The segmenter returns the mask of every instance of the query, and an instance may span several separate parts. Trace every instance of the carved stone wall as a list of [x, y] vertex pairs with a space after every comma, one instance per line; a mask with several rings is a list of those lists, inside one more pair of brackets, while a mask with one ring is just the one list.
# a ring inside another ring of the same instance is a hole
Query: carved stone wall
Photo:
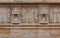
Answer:
[[[10, 27], [15, 26], [15, 24], [14, 23], [11, 23], [11, 21], [14, 21], [15, 22], [14, 20], [14, 17], [13, 17], [16, 14], [18, 15], [18, 21], [20, 22], [16, 24], [16, 26], [18, 26], [19, 27], [19, 24], [41, 24], [41, 26], [43, 26], [43, 24], [40, 23], [42, 20], [40, 20], [42, 16], [40, 16], [44, 14], [47, 15], [48, 17], [45, 18], [48, 18], [48, 20], [45, 20], [48, 21], [48, 23], [44, 25], [46, 28], [47, 24], [49, 24], [49, 23], [60, 23], [60, 8], [59, 5], [56, 6], [56, 5], [38, 5], [36, 6], [36, 5], [22, 5], [22, 6], [15, 6], [14, 8], [12, 5], [11, 7], [5, 7], [3, 6], [3, 7], [0, 7], [0, 23], [9, 23], [9, 24], [13, 25]], [[22, 28], [20, 29], [18, 28], [16, 29], [16, 28], [12, 28], [12, 29], [5, 29], [3, 30], [0, 28], [0, 33], [1, 35], [0, 36], [1, 38], [5, 38], [6, 37], [6, 38], [40, 38], [41, 37], [41, 38], [60, 38], [60, 30], [59, 29], [57, 30], [57, 29], [49, 29], [48, 27], [47, 29], [44, 29], [43, 28], [41, 29], [38, 27], [38, 28], [32, 29], [32, 28], [29, 29], [27, 28], [27, 29], [23, 29]], [[24, 26], [26, 27], [25, 25], [22, 25], [24, 27]], [[35, 25], [31, 25], [31, 26], [35, 26]], [[11, 20], [12, 18], [13, 20]], [[37, 27], [38, 25], [36, 25]], [[3, 31], [4, 33], [2, 33]], [[29, 27], [29, 25], [28, 26]], [[21, 22], [21, 23], [20, 23]], [[6, 26], [7, 26], [7, 25]], [[9, 26], [9, 25], [8, 25]], [[40, 26], [40, 25], [39, 25]], [[34, 28], [34, 27], [33, 27]], [[7, 35], [6, 35], [7, 34]], [[4, 37], [3, 37], [4, 36]]]
[[[18, 9], [16, 5], [16, 7], [10, 7], [4, 6], [6, 7], [2, 6], [4, 7], [0, 7], [0, 23], [11, 23], [11, 21], [14, 21], [14, 14], [17, 14], [18, 16], [18, 22], [21, 23], [40, 23], [42, 20], [41, 21], [42, 17], [41, 15], [45, 14], [46, 16], [47, 14], [46, 19], [48, 18], [48, 20], [47, 21], [51, 23], [60, 23], [60, 16], [59, 18], [60, 14], [60, 8], [58, 4], [58, 6], [54, 5], [40, 5], [36, 6], [32, 5], [27, 5], [25, 6], [18, 6]], [[32, 7], [31, 8], [31, 6], [32, 6]]]

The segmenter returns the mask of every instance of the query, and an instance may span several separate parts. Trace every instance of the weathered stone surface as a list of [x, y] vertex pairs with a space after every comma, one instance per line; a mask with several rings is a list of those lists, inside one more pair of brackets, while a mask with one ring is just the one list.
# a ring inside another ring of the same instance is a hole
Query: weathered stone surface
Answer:
[[0, 35], [0, 38], [9, 38], [9, 35]]
[[3, 35], [9, 35], [10, 33], [10, 29], [1, 28], [0, 30], [0, 34]]
[[38, 8], [33, 6], [32, 7], [28, 6], [26, 7], [22, 7], [22, 14], [23, 18], [22, 16], [22, 22], [25, 23], [37, 23], [38, 19]]
[[51, 30], [51, 37], [54, 38], [60, 38], [60, 30], [58, 29], [53, 29], [55, 30]]
[[60, 0], [0, 0], [0, 2], [10, 2], [21, 3], [60, 3]]
[[60, 38], [60, 30], [58, 29], [59, 30], [55, 29], [49, 29], [51, 30], [43, 29], [11, 29], [10, 32], [10, 34], [2, 34], [1, 33], [0, 38]]
[[10, 9], [7, 7], [0, 7], [0, 23], [5, 23], [8, 22], [6, 23], [10, 22]]
[[40, 38], [51, 38], [50, 31], [46, 29], [46, 30], [39, 29], [38, 32], [38, 33], [37, 37]]
[[0, 28], [0, 38], [9, 38], [10, 36], [10, 29]]
[[36, 38], [37, 36], [37, 30], [27, 29], [11, 29], [11, 33], [10, 34], [11, 36], [9, 37], [14, 38]]
[[55, 22], [53, 23], [60, 22], [60, 17], [59, 19], [60, 13], [60, 7], [58, 6], [59, 7], [55, 6], [50, 6], [49, 12], [50, 22]]
[[[40, 19], [42, 19], [42, 15], [45, 14], [46, 16], [46, 21], [44, 22], [48, 21], [50, 23], [58, 23], [56, 22], [60, 23], [60, 16], [59, 18], [60, 14], [60, 9], [59, 5], [55, 6], [57, 5], [36, 5], [38, 6], [34, 5], [36, 6], [32, 5], [22, 5], [22, 7], [20, 6], [13, 7], [12, 5], [11, 9], [7, 6], [3, 7], [5, 6], [1, 7], [0, 8], [0, 23], [9, 23], [13, 22], [26, 23], [32, 23], [30, 24], [35, 23], [39, 23], [43, 20]], [[15, 21], [14, 19], [14, 15], [17, 14], [18, 18], [17, 16], [18, 20], [19, 21]], [[32, 7], [31, 8], [31, 6], [32, 6]], [[14, 12], [14, 10], [15, 10], [15, 11]]]
[[[51, 21], [52, 23], [60, 23], [60, 6], [59, 5], [57, 6], [55, 5], [55, 6], [52, 6], [52, 5], [39, 5], [37, 7], [36, 6], [32, 6], [31, 5], [29, 6], [29, 5], [24, 6], [24, 5], [22, 6], [20, 11], [21, 11], [21, 14], [20, 13], [19, 11], [17, 11], [17, 9], [15, 9], [15, 12], [13, 13], [13, 16], [15, 13], [16, 12], [17, 15], [17, 12], [19, 12], [18, 15], [21, 15], [19, 16], [20, 19], [20, 16], [23, 17], [21, 19], [22, 21], [21, 23], [24, 23], [27, 24], [27, 23], [34, 24], [36, 22], [36, 23], [39, 23], [39, 21], [42, 21], [40, 20], [40, 15], [45, 14], [45, 15], [49, 15], [49, 17], [46, 18], [49, 18], [49, 24]], [[15, 29], [11, 29], [11, 30], [10, 29], [6, 29], [4, 28], [4, 29], [2, 29], [0, 28], [0, 38], [60, 38], [60, 29], [49, 29], [49, 30], [47, 30], [48, 28], [47, 29], [32, 29], [31, 27], [30, 29], [27, 28], [27, 29], [17, 29], [15, 28]], [[12, 14], [12, 11], [13, 9], [11, 9], [12, 8], [12, 6], [9, 8], [9, 7], [2, 7], [0, 8], [0, 22], [3, 22], [5, 23], [12, 20], [10, 19], [12, 17], [10, 16], [10, 12]], [[45, 12], [44, 14], [43, 12]], [[58, 25], [55, 25], [58, 26]], [[18, 25], [16, 24], [16, 25]], [[11, 10], [10, 9], [11, 9]], [[18, 9], [19, 10], [19, 9]], [[48, 26], [49, 27], [49, 26]], [[55, 27], [55, 26], [54, 27]]]

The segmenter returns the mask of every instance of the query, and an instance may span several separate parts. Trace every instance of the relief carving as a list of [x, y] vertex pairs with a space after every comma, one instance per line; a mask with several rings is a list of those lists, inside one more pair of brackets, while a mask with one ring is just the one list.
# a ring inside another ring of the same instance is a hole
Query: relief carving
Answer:
[[38, 13], [37, 8], [35, 8], [29, 7], [31, 8], [26, 7], [24, 8], [22, 8], [22, 15], [23, 17], [22, 18], [23, 22], [28, 23], [32, 23], [37, 22], [38, 18], [37, 14], [38, 16]]
[[47, 5], [48, 6], [44, 5], [40, 5], [39, 8], [39, 14], [48, 14], [49, 12], [48, 13], [49, 9], [49, 6]]
[[0, 22], [6, 22], [4, 23], [9, 22], [10, 22], [10, 9], [6, 7], [0, 7]]
[[58, 7], [51, 7], [49, 11], [50, 13], [49, 14], [50, 18], [50, 22], [54, 22], [55, 23], [60, 22], [59, 19], [60, 21], [59, 15], [60, 17], [60, 10], [59, 12], [60, 8]]
[[48, 18], [49, 10], [49, 6], [41, 5], [39, 7], [39, 23], [47, 23], [48, 22]]
[[13, 6], [12, 11], [11, 17], [12, 15], [11, 20], [11, 22], [14, 23], [20, 23], [21, 21], [21, 8], [19, 7], [14, 7]]
[[[29, 7], [29, 6], [23, 6], [23, 7], [15, 7], [10, 10], [10, 8], [7, 7], [0, 7], [0, 22], [3, 22], [6, 23], [11, 21], [11, 16], [10, 15], [11, 13], [10, 12], [12, 12], [12, 14], [18, 14], [18, 21], [23, 23], [38, 23], [42, 21], [41, 19], [42, 19], [41, 15], [44, 14], [49, 17], [46, 17], [46, 20], [48, 18], [48, 20], [47, 21], [49, 21], [50, 23], [57, 23], [57, 22], [60, 22], [60, 17], [59, 16], [60, 16], [60, 7], [57, 6], [57, 7], [54, 7], [54, 6], [49, 7], [48, 5], [47, 6], [46, 5], [40, 5], [39, 8], [38, 7], [32, 6], [32, 7]], [[12, 10], [12, 11], [11, 11]], [[12, 16], [13, 17], [13, 16]], [[12, 19], [13, 19], [13, 18]]]
[[20, 14], [20, 9], [17, 7], [13, 7], [12, 10], [12, 14]]

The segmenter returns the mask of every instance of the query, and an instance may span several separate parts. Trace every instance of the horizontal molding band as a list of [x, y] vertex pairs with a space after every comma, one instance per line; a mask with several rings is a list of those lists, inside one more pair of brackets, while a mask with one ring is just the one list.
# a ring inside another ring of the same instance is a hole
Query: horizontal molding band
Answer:
[[38, 29], [60, 29], [60, 27], [0, 27], [1, 28], [20, 28], [21, 29], [26, 28], [30, 29], [28, 28], [35, 29], [33, 28]]
[[46, 2], [36, 3], [16, 3], [18, 2], [14, 3], [10, 2], [11, 3], [7, 2], [0, 2], [0, 5], [34, 5], [45, 4], [57, 5], [60, 5], [60, 2], [56, 2], [54, 3], [50, 2]]

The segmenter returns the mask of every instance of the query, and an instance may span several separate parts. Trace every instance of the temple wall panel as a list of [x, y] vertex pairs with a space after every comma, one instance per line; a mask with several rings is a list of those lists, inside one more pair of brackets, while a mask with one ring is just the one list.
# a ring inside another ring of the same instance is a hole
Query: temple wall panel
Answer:
[[[25, 5], [19, 6], [19, 5], [15, 6], [12, 5], [10, 7], [7, 7], [7, 6], [2, 6], [2, 7], [0, 7], [0, 33], [1, 35], [0, 36], [1, 38], [5, 38], [6, 35], [6, 38], [10, 37], [9, 38], [40, 38], [41, 37], [41, 38], [60, 38], [60, 28], [57, 28], [60, 27], [60, 25], [59, 24], [60, 24], [60, 8], [59, 5], [56, 6], [56, 5], [53, 6], [53, 5], [37, 5], [36, 7], [35, 5], [26, 5], [26, 6]], [[43, 23], [44, 22], [48, 21], [48, 23]], [[45, 21], [45, 18], [47, 19], [48, 18], [48, 20]], [[54, 24], [54, 25], [48, 25], [48, 24]], [[55, 24], [55, 23], [59, 23], [59, 24]], [[43, 21], [42, 24], [41, 21]], [[1, 28], [3, 27], [4, 29]], [[25, 27], [24, 29], [23, 27]], [[43, 19], [43, 20], [40, 20]], [[17, 16], [15, 17], [15, 16]], [[47, 17], [47, 16], [49, 16]], [[44, 17], [42, 18], [42, 17]], [[16, 20], [18, 20], [16, 21]], [[8, 23], [6, 24], [6, 23]], [[34, 25], [34, 24], [36, 24]], [[8, 26], [6, 27], [6, 26]], [[45, 16], [46, 16], [46, 17]], [[34, 29], [33, 28], [34, 28]], [[8, 36], [7, 36], [8, 35]], [[3, 37], [4, 36], [4, 37]]]

